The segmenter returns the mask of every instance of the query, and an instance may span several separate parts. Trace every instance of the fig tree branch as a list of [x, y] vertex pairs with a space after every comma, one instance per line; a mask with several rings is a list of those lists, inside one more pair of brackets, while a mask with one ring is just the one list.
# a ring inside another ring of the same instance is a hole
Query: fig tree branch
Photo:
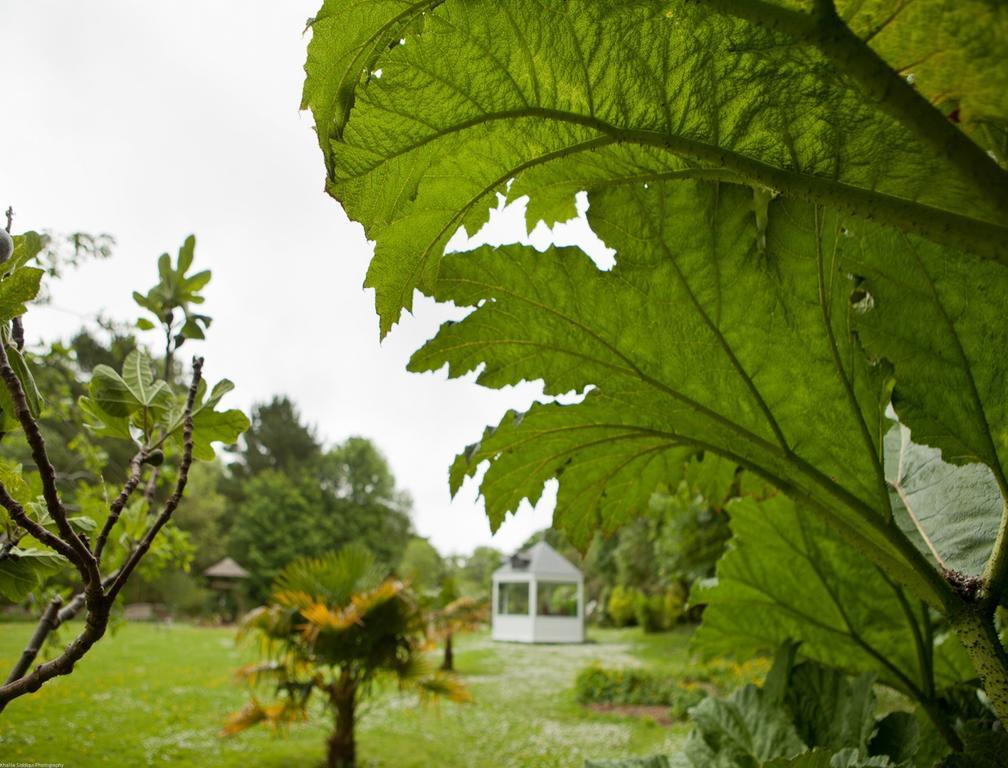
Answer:
[[76, 553], [77, 557], [73, 558], [74, 562], [88, 571], [88, 581], [98, 584], [100, 577], [97, 562], [86, 544], [70, 525], [57, 488], [55, 471], [49, 459], [44, 440], [37, 422], [30, 411], [22, 384], [10, 364], [5, 344], [0, 343], [0, 375], [12, 398], [16, 417], [23, 429], [42, 483], [43, 496], [49, 513], [56, 525], [61, 537]]

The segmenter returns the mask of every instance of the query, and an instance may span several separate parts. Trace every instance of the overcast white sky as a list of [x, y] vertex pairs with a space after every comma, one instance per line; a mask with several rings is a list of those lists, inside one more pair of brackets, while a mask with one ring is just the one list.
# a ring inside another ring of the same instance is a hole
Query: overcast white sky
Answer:
[[[306, 41], [301, 31], [321, 0], [252, 1], [0, 0], [0, 210], [15, 206], [15, 232], [33, 229], [111, 233], [119, 242], [113, 259], [84, 267], [53, 288], [53, 308], [32, 309], [26, 331], [32, 340], [66, 337], [99, 313], [128, 322], [138, 316], [130, 291], [154, 284], [157, 254], [175, 251], [189, 232], [197, 234], [196, 267], [214, 270], [205, 307], [214, 318], [209, 340], [190, 349], [205, 354], [208, 378], [230, 377], [238, 386], [228, 402], [244, 409], [279, 392], [290, 395], [328, 443], [359, 433], [372, 439], [386, 455], [401, 486], [414, 497], [414, 526], [443, 552], [466, 552], [485, 542], [509, 551], [550, 521], [553, 499], [548, 493], [537, 509], [523, 508], [493, 538], [472, 483], [450, 501], [446, 470], [455, 454], [510, 408], [525, 409], [541, 388], [531, 384], [507, 391], [486, 391], [470, 381], [404, 371], [410, 353], [434, 333], [448, 311], [420, 298], [415, 312], [380, 345], [372, 294], [361, 287], [372, 249], [361, 230], [323, 190], [323, 166], [308, 116], [298, 111]], [[582, 221], [560, 227], [553, 237], [559, 242], [580, 242], [597, 257], [604, 250]], [[524, 234], [520, 212], [511, 211], [484, 237], [516, 239]], [[549, 236], [538, 231], [537, 246]]]

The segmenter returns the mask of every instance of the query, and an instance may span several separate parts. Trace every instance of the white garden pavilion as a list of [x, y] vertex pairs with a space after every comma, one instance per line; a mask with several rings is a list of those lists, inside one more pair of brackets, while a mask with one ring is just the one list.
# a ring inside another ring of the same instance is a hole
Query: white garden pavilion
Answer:
[[532, 643], [584, 643], [584, 581], [582, 573], [544, 541], [511, 557], [493, 574], [492, 611], [492, 636], [493, 640]]

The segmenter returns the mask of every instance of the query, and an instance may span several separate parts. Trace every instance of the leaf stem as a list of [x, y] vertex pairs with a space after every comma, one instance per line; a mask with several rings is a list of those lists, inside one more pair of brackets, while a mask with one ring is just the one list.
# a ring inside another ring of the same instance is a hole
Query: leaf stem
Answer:
[[1002, 507], [1002, 513], [997, 534], [994, 543], [991, 555], [986, 565], [982, 578], [984, 586], [984, 598], [993, 604], [1000, 602], [1008, 576], [1008, 499], [1004, 499]]
[[997, 716], [1003, 725], [1008, 724], [1008, 657], [994, 627], [992, 611], [981, 604], [965, 605], [952, 619], [952, 626], [979, 675], [985, 692]]
[[135, 454], [130, 463], [130, 473], [119, 494], [110, 506], [108, 516], [94, 546], [94, 557], [100, 563], [104, 547], [111, 532], [130, 497], [139, 484], [142, 471], [142, 464], [145, 454], [142, 450]]

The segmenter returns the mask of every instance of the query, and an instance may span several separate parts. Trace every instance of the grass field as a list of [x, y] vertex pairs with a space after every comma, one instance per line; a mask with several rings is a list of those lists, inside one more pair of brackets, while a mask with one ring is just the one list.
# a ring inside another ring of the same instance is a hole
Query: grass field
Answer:
[[[233, 630], [129, 623], [101, 642], [70, 676], [54, 681], [35, 694], [12, 702], [0, 718], [0, 762], [58, 762], [69, 768], [140, 766], [273, 768], [316, 765], [322, 760], [327, 724], [322, 715], [279, 736], [261, 728], [226, 740], [217, 736], [225, 716], [246, 702], [246, 691], [233, 681], [233, 669], [251, 658], [249, 649], [234, 647]], [[442, 704], [418, 707], [413, 698], [390, 692], [381, 695], [363, 716], [359, 733], [361, 763], [367, 767], [510, 768], [579, 768], [587, 757], [642, 755], [673, 750], [686, 733], [687, 725], [661, 726], [649, 720], [589, 712], [576, 703], [572, 687], [577, 671], [594, 660], [609, 666], [644, 664], [683, 674], [689, 669], [687, 628], [648, 637], [635, 630], [594, 630], [589, 644], [578, 646], [530, 646], [492, 643], [485, 634], [460, 640], [455, 663], [476, 698], [472, 705]], [[0, 624], [0, 669], [9, 670], [31, 631], [29, 624]]]

